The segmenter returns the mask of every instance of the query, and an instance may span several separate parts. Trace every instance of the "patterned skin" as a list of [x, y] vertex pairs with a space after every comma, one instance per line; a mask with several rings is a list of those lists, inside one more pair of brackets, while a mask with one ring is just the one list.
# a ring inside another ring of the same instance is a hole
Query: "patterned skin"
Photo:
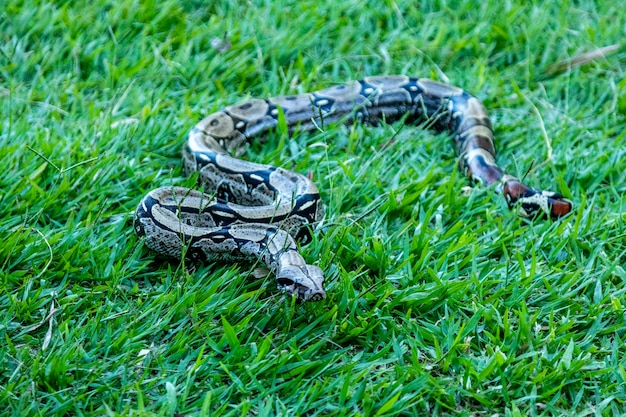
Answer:
[[304, 301], [325, 299], [324, 278], [320, 268], [307, 264], [297, 249], [296, 240], [306, 241], [310, 236], [310, 227], [323, 218], [323, 208], [317, 187], [305, 176], [277, 167], [254, 163], [237, 158], [246, 143], [276, 127], [281, 109], [290, 130], [314, 130], [318, 125], [336, 122], [353, 123], [357, 121], [374, 124], [384, 118], [388, 123], [408, 115], [407, 121], [429, 121], [433, 128], [450, 132], [453, 136], [456, 152], [461, 159], [460, 168], [473, 180], [486, 186], [495, 186], [495, 191], [503, 194], [510, 207], [517, 206], [521, 215], [531, 217], [543, 214], [556, 219], [572, 211], [572, 203], [557, 193], [532, 189], [513, 176], [506, 174], [496, 163], [493, 130], [485, 108], [480, 101], [460, 88], [425, 79], [410, 78], [406, 76], [372, 76], [308, 94], [252, 100], [226, 108], [208, 116], [194, 127], [183, 150], [184, 165], [188, 173], [197, 172], [204, 192], [177, 187], [162, 187], [150, 192], [139, 204], [135, 217], [135, 229], [139, 236], [144, 236], [147, 247], [167, 256], [204, 260], [259, 260], [275, 273], [280, 288]]

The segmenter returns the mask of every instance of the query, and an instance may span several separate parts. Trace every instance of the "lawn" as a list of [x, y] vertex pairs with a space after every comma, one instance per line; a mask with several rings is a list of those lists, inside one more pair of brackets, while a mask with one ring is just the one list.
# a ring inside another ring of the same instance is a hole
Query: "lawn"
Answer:
[[[0, 2], [0, 234], [0, 415], [35, 416], [454, 415], [468, 416], [587, 415], [626, 415], [626, 81], [626, 9], [616, 1], [401, 1], [268, 0], [47, 2], [7, 0]], [[203, 117], [227, 105], [250, 98], [309, 92], [373, 74], [402, 74], [431, 78], [465, 88], [485, 102], [494, 123], [500, 165], [531, 185], [563, 193], [575, 203], [575, 211], [561, 220], [521, 220], [493, 190], [473, 185], [459, 171], [450, 136], [400, 122], [373, 127], [332, 125], [290, 137], [280, 128], [249, 148], [244, 158], [280, 166], [311, 176], [321, 190], [327, 212], [311, 243], [301, 248], [306, 260], [324, 269], [328, 296], [322, 303], [299, 303], [277, 291], [273, 277], [254, 278], [255, 265], [166, 261], [146, 249], [131, 227], [136, 205], [146, 192], [161, 185], [195, 185], [183, 172], [180, 153], [188, 131]]]

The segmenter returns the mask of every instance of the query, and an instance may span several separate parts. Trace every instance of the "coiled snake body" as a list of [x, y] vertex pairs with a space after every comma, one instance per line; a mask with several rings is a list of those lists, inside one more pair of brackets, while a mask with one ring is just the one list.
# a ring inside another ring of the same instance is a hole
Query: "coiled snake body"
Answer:
[[223, 109], [206, 117], [192, 129], [183, 150], [184, 165], [188, 173], [197, 171], [205, 192], [170, 186], [162, 187], [148, 193], [137, 207], [134, 224], [137, 234], [144, 237], [148, 247], [164, 255], [202, 260], [259, 259], [276, 274], [278, 286], [302, 300], [319, 300], [325, 297], [322, 269], [306, 263], [298, 251], [295, 241], [308, 235], [310, 225], [322, 219], [323, 209], [318, 189], [306, 176], [277, 167], [254, 163], [236, 158], [247, 141], [277, 126], [281, 108], [290, 130], [312, 130], [322, 122], [327, 123], [338, 121], [375, 123], [383, 118], [390, 123], [408, 114], [408, 120], [419, 121], [431, 120], [434, 128], [451, 132], [462, 170], [474, 180], [487, 186], [496, 184], [496, 191], [502, 193], [510, 206], [517, 205], [523, 217], [543, 213], [555, 218], [566, 214], [572, 210], [572, 204], [559, 194], [532, 189], [498, 167], [495, 161], [494, 135], [486, 110], [480, 101], [460, 88], [426, 79], [418, 79], [405, 76], [372, 76], [308, 94], [252, 100]]

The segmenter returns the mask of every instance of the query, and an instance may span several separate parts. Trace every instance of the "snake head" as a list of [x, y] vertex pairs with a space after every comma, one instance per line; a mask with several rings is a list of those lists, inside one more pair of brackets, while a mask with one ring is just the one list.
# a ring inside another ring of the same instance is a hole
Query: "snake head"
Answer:
[[307, 265], [300, 267], [292, 265], [287, 265], [277, 271], [277, 282], [278, 288], [291, 295], [296, 295], [299, 301], [318, 301], [324, 299], [326, 295], [324, 287], [324, 279], [323, 272], [318, 266]]

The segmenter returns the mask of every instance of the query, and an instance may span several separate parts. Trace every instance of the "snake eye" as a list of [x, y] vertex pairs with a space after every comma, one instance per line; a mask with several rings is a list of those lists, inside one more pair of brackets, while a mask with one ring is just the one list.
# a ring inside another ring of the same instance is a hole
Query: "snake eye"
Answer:
[[282, 277], [281, 278], [277, 278], [277, 282], [279, 286], [283, 287], [287, 287], [295, 285], [294, 281], [290, 279]]

